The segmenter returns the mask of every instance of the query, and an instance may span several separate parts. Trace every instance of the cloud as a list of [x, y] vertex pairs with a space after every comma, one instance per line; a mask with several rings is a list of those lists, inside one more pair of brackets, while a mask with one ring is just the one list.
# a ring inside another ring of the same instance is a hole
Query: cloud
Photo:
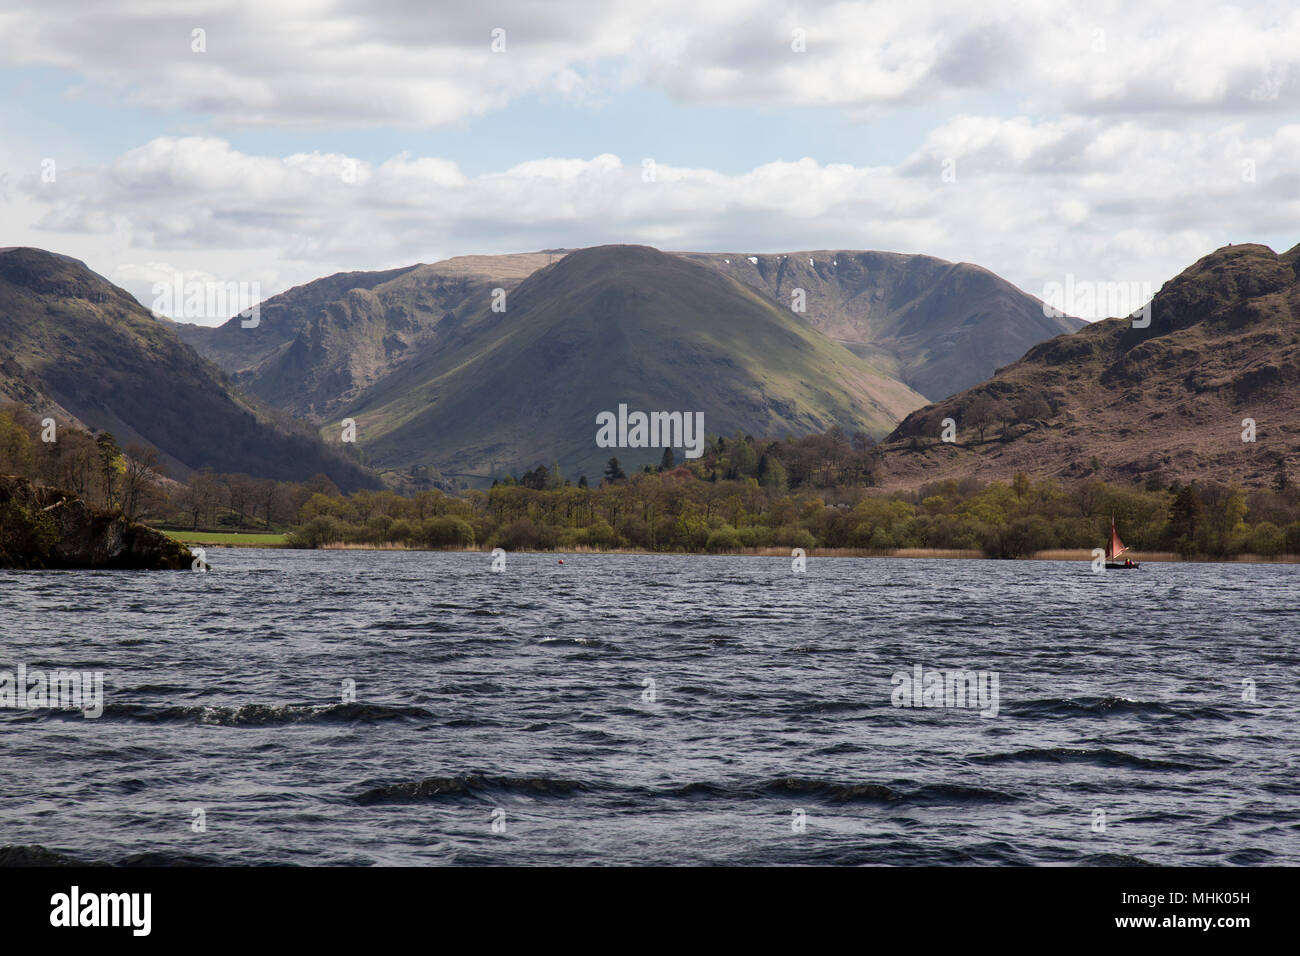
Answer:
[[158, 137], [101, 167], [61, 170], [56, 184], [11, 174], [4, 180], [26, 218], [25, 240], [80, 256], [141, 295], [156, 262], [166, 271], [205, 272], [222, 281], [259, 281], [267, 294], [336, 271], [388, 267], [470, 253], [494, 253], [641, 241], [669, 249], [759, 252], [861, 248], [925, 253], [983, 264], [1034, 293], [1068, 272], [1094, 280], [1161, 282], [1223, 242], [1293, 234], [1300, 217], [1300, 125], [1283, 126], [1266, 135], [1250, 136], [1242, 123], [1180, 133], [1088, 117], [1035, 121], [1022, 117], [959, 116], [933, 131], [919, 148], [896, 167], [820, 163], [811, 158], [762, 164], [740, 174], [624, 161], [614, 155], [542, 158], [471, 178], [448, 159], [400, 154], [378, 164], [338, 154], [247, 155], [212, 137]]
[[[682, 102], [770, 107], [834, 106], [857, 116], [976, 92], [1014, 95], [1030, 111], [1106, 115], [1149, 113], [1247, 115], [1294, 111], [1300, 103], [1300, 9], [1270, 0], [1232, 7], [1210, 0], [1106, 0], [1072, 3], [1042, 0], [992, 6], [931, 0], [788, 3], [754, 0], [708, 5], [689, 0], [603, 2], [587, 0], [541, 5], [520, 0], [483, 0], [448, 18], [413, 0], [372, 0], [364, 5], [298, 0], [256, 0], [181, 8], [153, 0], [72, 0], [0, 13], [0, 63], [53, 65], [80, 73], [94, 84], [161, 111], [192, 111], [231, 124], [432, 128], [490, 113], [527, 94], [550, 94], [577, 102], [596, 101], [634, 83], [665, 90]], [[504, 50], [493, 53], [493, 30], [503, 30]], [[195, 30], [202, 30], [203, 51], [195, 52]]]

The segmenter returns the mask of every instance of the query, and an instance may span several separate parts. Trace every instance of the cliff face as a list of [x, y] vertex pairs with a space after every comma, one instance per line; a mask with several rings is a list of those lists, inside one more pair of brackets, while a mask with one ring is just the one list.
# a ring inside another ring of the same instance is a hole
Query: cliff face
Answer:
[[188, 549], [159, 532], [114, 512], [97, 511], [71, 493], [36, 485], [20, 477], [0, 476], [0, 568], [39, 569], [91, 568], [95, 569], [190, 570], [194, 556]]

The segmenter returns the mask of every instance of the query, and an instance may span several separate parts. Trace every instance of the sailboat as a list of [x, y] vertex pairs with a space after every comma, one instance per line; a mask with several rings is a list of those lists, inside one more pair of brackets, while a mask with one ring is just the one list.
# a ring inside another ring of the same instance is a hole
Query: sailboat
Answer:
[[1105, 553], [1106, 562], [1105, 569], [1137, 569], [1141, 563], [1127, 558], [1123, 563], [1117, 560], [1120, 554], [1129, 550], [1119, 537], [1115, 525], [1113, 514], [1110, 536]]

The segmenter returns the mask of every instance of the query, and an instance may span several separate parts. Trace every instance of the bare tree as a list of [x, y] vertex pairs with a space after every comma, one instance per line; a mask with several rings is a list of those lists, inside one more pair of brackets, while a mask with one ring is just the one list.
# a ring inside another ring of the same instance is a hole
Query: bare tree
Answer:
[[129, 518], [134, 518], [139, 514], [152, 489], [156, 487], [159, 478], [165, 474], [165, 467], [162, 463], [157, 449], [133, 443], [128, 446], [126, 453], [126, 467], [121, 480], [121, 505], [123, 513]]
[[965, 410], [964, 415], [965, 423], [976, 429], [981, 443], [984, 439], [985, 431], [997, 419], [997, 410], [994, 403], [987, 394], [981, 394], [975, 398]]
[[255, 479], [244, 473], [223, 475], [222, 480], [225, 487], [230, 508], [237, 514], [239, 526], [243, 528], [249, 508], [250, 502], [254, 500], [258, 491]]
[[262, 479], [255, 482], [256, 501], [260, 507], [266, 530], [270, 531], [274, 522], [281, 518], [288, 499], [287, 489], [283, 484], [271, 479]]
[[192, 519], [194, 530], [199, 530], [200, 522], [212, 528], [214, 512], [218, 502], [220, 490], [216, 477], [211, 468], [192, 473], [188, 482], [186, 496], [187, 510]]

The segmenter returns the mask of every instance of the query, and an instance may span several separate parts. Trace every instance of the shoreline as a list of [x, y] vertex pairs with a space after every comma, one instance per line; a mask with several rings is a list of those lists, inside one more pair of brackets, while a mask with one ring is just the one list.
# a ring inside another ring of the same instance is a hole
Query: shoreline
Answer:
[[[994, 558], [976, 550], [948, 549], [895, 549], [881, 550], [837, 548], [833, 549], [808, 549], [807, 559], [886, 558], [1000, 561], [1049, 561], [1091, 563], [1093, 556], [1091, 549], [1051, 549], [1016, 558]], [[790, 548], [770, 547], [713, 552], [683, 551], [654, 551], [636, 548], [601, 549], [579, 548], [545, 550], [521, 549], [508, 553], [570, 555], [665, 555], [696, 557], [736, 556], [741, 557], [792, 557]], [[1185, 558], [1174, 552], [1131, 552], [1131, 558], [1140, 563], [1300, 564], [1300, 555], [1289, 554], [1274, 556], [1243, 554], [1230, 557], [1199, 555]], [[337, 542], [314, 549], [288, 549], [294, 550], [345, 551], [416, 551], [491, 554], [490, 550], [480, 547], [423, 548], [394, 543], [376, 545]], [[279, 545], [272, 548], [283, 551], [287, 546]], [[242, 544], [238, 547], [259, 547], [252, 544]]]
[[[995, 558], [973, 549], [942, 549], [912, 548], [877, 550], [850, 548], [808, 549], [808, 559], [884, 558], [1001, 561], [1052, 561], [1090, 563], [1093, 559], [1092, 549], [1047, 549], [1016, 558]], [[476, 546], [433, 548], [390, 542], [380, 544], [335, 542], [315, 548], [293, 548], [285, 542], [204, 540], [173, 531], [164, 531], [168, 536], [188, 546], [211, 548], [265, 549], [272, 550], [462, 552], [490, 554], [490, 549]], [[553, 550], [521, 549], [510, 553], [571, 555], [664, 555], [687, 556], [793, 557], [790, 548], [764, 547], [712, 552], [688, 551], [653, 551], [641, 548], [623, 548], [603, 549], [586, 547]], [[1300, 555], [1290, 554], [1271, 556], [1244, 554], [1228, 557], [1197, 555], [1185, 558], [1174, 552], [1139, 551], [1126, 554], [1140, 563], [1300, 564]], [[250, 538], [265, 533], [249, 532]]]

